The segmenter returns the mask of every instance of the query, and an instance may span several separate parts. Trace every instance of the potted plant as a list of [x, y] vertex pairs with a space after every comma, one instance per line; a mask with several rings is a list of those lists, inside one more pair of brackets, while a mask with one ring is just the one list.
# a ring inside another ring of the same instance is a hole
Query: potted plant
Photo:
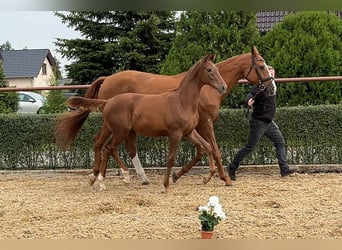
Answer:
[[202, 239], [210, 239], [213, 237], [214, 231], [215, 226], [218, 225], [221, 220], [225, 219], [225, 214], [222, 209], [222, 207], [219, 202], [219, 198], [216, 196], [211, 196], [207, 205], [205, 206], [200, 206], [199, 209], [200, 212], [199, 217], [201, 224], [201, 230]]

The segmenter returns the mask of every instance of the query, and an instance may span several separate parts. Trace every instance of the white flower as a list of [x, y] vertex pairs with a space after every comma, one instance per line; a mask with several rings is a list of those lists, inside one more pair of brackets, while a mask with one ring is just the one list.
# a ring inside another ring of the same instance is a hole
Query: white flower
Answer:
[[207, 206], [200, 206], [199, 209], [200, 212], [207, 211], [205, 212], [209, 212], [209, 207]]
[[222, 220], [226, 218], [225, 213], [221, 210], [222, 211], [215, 212], [218, 218], [219, 216]]
[[220, 204], [216, 204], [216, 207], [215, 205], [213, 212], [217, 215], [215, 216], [222, 218], [220, 219], [225, 219], [225, 214], [222, 209], [222, 205]]
[[222, 205], [220, 204], [216, 204], [214, 207], [214, 211], [222, 211]]
[[222, 209], [222, 205], [220, 204], [219, 203], [219, 198], [216, 196], [211, 196], [209, 199], [208, 205], [206, 206], [200, 206], [199, 209], [200, 213], [199, 217], [201, 222], [201, 226], [202, 230], [207, 231], [212, 231], [217, 224], [222, 220], [226, 218], [226, 216]]
[[219, 205], [219, 198], [216, 196], [211, 196], [209, 199], [208, 206], [210, 206], [215, 207], [218, 203]]
[[218, 204], [214, 207], [213, 211], [217, 214], [222, 212], [222, 206], [219, 204]]

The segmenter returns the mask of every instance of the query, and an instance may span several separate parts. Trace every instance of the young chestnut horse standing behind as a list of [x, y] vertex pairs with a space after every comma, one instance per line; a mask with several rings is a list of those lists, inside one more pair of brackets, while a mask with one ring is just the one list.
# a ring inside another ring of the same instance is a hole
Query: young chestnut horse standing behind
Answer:
[[[229, 185], [230, 181], [224, 170], [221, 159], [221, 154], [217, 145], [214, 130], [214, 123], [218, 117], [220, 105], [222, 101], [230, 92], [233, 87], [237, 84], [239, 79], [247, 79], [250, 83], [262, 86], [269, 84], [273, 81], [266, 64], [256, 47], [253, 46], [250, 53], [238, 55], [216, 64], [220, 73], [228, 86], [226, 93], [222, 95], [218, 94], [217, 91], [208, 86], [203, 86], [200, 96], [200, 101], [198, 109], [199, 115], [199, 120], [196, 130], [204, 139], [210, 143], [213, 153], [220, 179]], [[91, 84], [84, 96], [88, 98], [108, 99], [114, 96], [125, 93], [159, 94], [177, 87], [187, 72], [172, 76], [160, 75], [130, 70], [126, 70], [106, 77], [100, 77]], [[64, 149], [75, 141], [76, 136], [89, 114], [89, 110], [78, 110], [80, 111], [65, 113], [58, 117], [58, 122], [55, 132], [57, 144]], [[100, 132], [95, 137], [95, 160], [93, 170], [93, 174], [89, 175], [90, 183], [93, 184], [98, 176], [102, 162], [101, 151], [103, 146], [110, 134], [103, 125]], [[197, 154], [195, 158], [182, 168], [180, 172], [172, 174], [174, 183], [181, 175], [187, 172], [202, 158], [204, 151], [199, 147], [197, 147]], [[133, 152], [130, 156], [133, 160], [133, 164], [138, 175], [142, 178], [143, 184], [148, 184], [149, 182], [141, 165], [137, 152]], [[204, 183], [208, 182], [214, 172], [204, 179]]]
[[[221, 94], [225, 92], [227, 87], [217, 68], [213, 63], [214, 55], [211, 54], [204, 57], [190, 69], [180, 84], [178, 88], [158, 95], [148, 95], [132, 93], [127, 93], [116, 96], [108, 100], [91, 99], [80, 97], [76, 97], [70, 98], [67, 102], [69, 106], [82, 108], [87, 110], [102, 109], [102, 113], [105, 127], [112, 135], [112, 139], [105, 146], [103, 150], [103, 158], [108, 159], [111, 153], [122, 170], [129, 171], [120, 158], [117, 149], [121, 142], [126, 141], [126, 148], [136, 150], [136, 138], [139, 134], [152, 137], [168, 136], [169, 142], [169, 152], [167, 164], [167, 169], [164, 178], [163, 184], [167, 193], [169, 186], [169, 178], [180, 142], [184, 138], [190, 141], [207, 152], [209, 160], [210, 170], [215, 172], [215, 165], [210, 144], [201, 137], [195, 129], [199, 119], [198, 110], [200, 92], [202, 87], [206, 84], [214, 88]], [[99, 179], [101, 188], [105, 187], [103, 182], [107, 166], [107, 161], [103, 160], [101, 165]]]

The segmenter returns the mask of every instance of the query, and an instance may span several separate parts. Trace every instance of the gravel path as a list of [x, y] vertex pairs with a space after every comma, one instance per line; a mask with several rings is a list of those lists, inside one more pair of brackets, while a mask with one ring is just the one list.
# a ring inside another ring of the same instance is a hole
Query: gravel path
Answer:
[[205, 186], [202, 182], [204, 174], [198, 173], [185, 175], [175, 184], [171, 183], [171, 192], [167, 194], [163, 193], [162, 174], [155, 172], [146, 172], [152, 184], [143, 187], [132, 171], [132, 182], [128, 185], [124, 184], [119, 176], [112, 174], [106, 178], [107, 189], [100, 192], [98, 184], [89, 187], [85, 173], [36, 173], [32, 172], [0, 174], [0, 239], [154, 239], [200, 239], [200, 225], [197, 208], [206, 204], [210, 196], [217, 195], [228, 218], [216, 226], [215, 239], [342, 239], [342, 173], [321, 173], [299, 174], [282, 179], [277, 172], [264, 169], [260, 171], [240, 171], [233, 186], [227, 188], [217, 176]]

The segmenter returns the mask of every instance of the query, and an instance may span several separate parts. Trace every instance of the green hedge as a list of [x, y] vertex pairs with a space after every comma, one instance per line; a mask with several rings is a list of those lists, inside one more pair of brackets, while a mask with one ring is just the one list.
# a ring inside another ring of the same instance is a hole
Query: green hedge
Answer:
[[[303, 106], [283, 108], [278, 108], [275, 120], [285, 138], [287, 146], [287, 157], [290, 164], [340, 164], [342, 161], [342, 105], [323, 105], [319, 106]], [[216, 124], [215, 130], [217, 141], [220, 146], [224, 162], [231, 161], [238, 149], [243, 146], [247, 139], [248, 123], [248, 119], [244, 118], [243, 110], [227, 110], [220, 112], [220, 119]], [[262, 138], [259, 146], [245, 159], [244, 163], [249, 164], [276, 164], [277, 162], [273, 145], [267, 138]]]
[[[91, 168], [93, 163], [93, 139], [102, 122], [101, 114], [93, 112], [87, 120], [80, 132], [74, 145], [65, 151], [58, 149], [54, 142], [53, 130], [56, 120], [56, 115], [45, 114], [39, 115], [0, 115], [0, 169], [26, 169]], [[305, 106], [285, 108], [278, 108], [275, 120], [282, 132], [287, 142], [287, 156], [290, 164], [342, 164], [342, 105], [323, 105], [321, 106]], [[244, 114], [245, 110], [237, 109], [221, 111], [218, 120], [215, 124], [215, 132], [218, 144], [221, 150], [223, 162], [225, 165], [231, 161], [238, 149], [242, 147], [246, 141], [248, 130], [248, 120]], [[138, 137], [138, 144], [139, 155], [144, 167], [158, 167], [166, 165], [168, 146], [166, 138], [156, 138]], [[245, 158], [243, 164], [276, 164], [275, 151], [271, 142], [264, 137], [255, 151]], [[177, 155], [176, 165], [181, 166], [190, 160], [196, 153], [193, 145], [183, 141]], [[120, 153], [127, 165], [131, 167], [131, 161], [121, 144]], [[204, 157], [198, 165], [207, 165], [207, 157]], [[110, 160], [110, 167], [116, 167], [115, 161]]]

